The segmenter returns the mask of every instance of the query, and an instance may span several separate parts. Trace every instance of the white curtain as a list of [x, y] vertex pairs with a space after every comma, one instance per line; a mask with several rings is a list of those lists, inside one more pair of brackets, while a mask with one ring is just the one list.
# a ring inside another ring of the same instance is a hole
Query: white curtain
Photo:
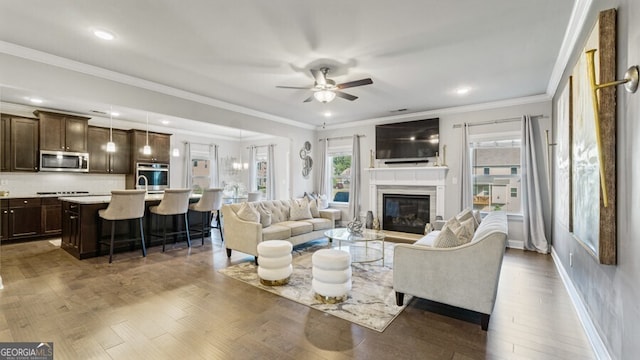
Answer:
[[249, 168], [249, 173], [248, 186], [249, 192], [253, 192], [257, 191], [257, 187], [256, 176], [257, 178], [256, 167], [257, 147], [253, 145], [249, 147], [249, 162], [248, 160]]
[[521, 181], [523, 208], [523, 222], [524, 248], [528, 250], [535, 251], [545, 254], [549, 252], [549, 244], [545, 236], [544, 229], [544, 221], [542, 213], [542, 205], [540, 193], [540, 187], [536, 159], [535, 141], [534, 141], [532, 121], [530, 116], [526, 115], [522, 119], [522, 138], [521, 161], [522, 170]]
[[185, 188], [191, 188], [192, 186], [192, 165], [191, 150], [191, 145], [189, 142], [185, 142], [184, 161], [184, 166], [185, 184]]
[[361, 172], [360, 149], [360, 140], [359, 135], [353, 135], [353, 140], [351, 166], [351, 180], [349, 194], [349, 213], [351, 217], [353, 221], [359, 217], [360, 195], [361, 190], [360, 188]]
[[328, 147], [329, 139], [325, 139], [321, 148], [321, 152], [319, 160], [319, 188], [318, 190], [320, 195], [326, 195], [329, 199], [331, 195], [329, 176], [328, 162], [327, 160], [328, 154]]
[[461, 167], [460, 172], [461, 182], [461, 201], [460, 205], [462, 210], [472, 207], [472, 202], [473, 196], [472, 191], [473, 183], [471, 161], [470, 156], [471, 156], [469, 140], [469, 125], [465, 122], [462, 129], [461, 152], [461, 162], [460, 160]]
[[268, 145], [267, 160], [267, 171], [266, 178], [267, 176], [266, 183], [267, 187], [266, 192], [266, 198], [270, 200], [276, 200], [276, 192], [275, 169], [275, 156], [274, 152], [275, 145], [273, 144]]
[[212, 162], [211, 169], [211, 176], [210, 187], [219, 187], [220, 181], [220, 171], [219, 160], [218, 145], [210, 145], [210, 158]]

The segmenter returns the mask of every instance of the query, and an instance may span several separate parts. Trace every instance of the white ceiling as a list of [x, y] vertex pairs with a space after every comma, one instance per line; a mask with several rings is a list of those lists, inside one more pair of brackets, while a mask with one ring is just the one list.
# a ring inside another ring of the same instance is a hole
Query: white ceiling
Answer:
[[[190, 0], [186, 1], [155, 0], [139, 1], [70, 0], [26, 1], [0, 0], [0, 39], [4, 45], [15, 45], [95, 66], [267, 114], [314, 126], [329, 125], [395, 115], [394, 110], [403, 109], [410, 113], [545, 94], [574, 5], [574, 0], [394, 0], [307, 1], [293, 0], [251, 1]], [[319, 69], [322, 65], [331, 67], [329, 77], [339, 83], [371, 77], [374, 84], [344, 90], [360, 98], [352, 102], [339, 98], [328, 104], [302, 101], [312, 93], [307, 90], [277, 89], [276, 85], [311, 86], [314, 82], [308, 69]], [[55, 94], [29, 94], [29, 89], [15, 89], [1, 82], [3, 101], [25, 103], [30, 96], [42, 97], [47, 102], [43, 106], [84, 113], [104, 105], [99, 98], [93, 104], [57, 99]], [[106, 42], [95, 37], [91, 31], [101, 27], [116, 34], [115, 40]], [[459, 87], [469, 87], [471, 92], [461, 96], [454, 92]], [[324, 117], [327, 110], [333, 114], [330, 118]]]

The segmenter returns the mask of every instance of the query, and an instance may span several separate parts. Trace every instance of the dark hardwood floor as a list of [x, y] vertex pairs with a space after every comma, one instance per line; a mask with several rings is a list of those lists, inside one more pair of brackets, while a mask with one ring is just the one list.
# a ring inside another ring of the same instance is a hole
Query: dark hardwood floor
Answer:
[[162, 254], [159, 247], [150, 248], [146, 259], [137, 251], [116, 254], [112, 265], [108, 265], [108, 256], [79, 261], [47, 240], [1, 246], [0, 269], [5, 288], [0, 291], [0, 341], [54, 341], [55, 359], [394, 359], [593, 359], [594, 355], [550, 256], [508, 249], [504, 261], [496, 305], [487, 332], [482, 331], [475, 315], [415, 298], [383, 333], [373, 331], [258, 289], [218, 273], [218, 269], [253, 258], [236, 253], [229, 262], [219, 236], [201, 246], [198, 239], [190, 251], [183, 242], [170, 247]]

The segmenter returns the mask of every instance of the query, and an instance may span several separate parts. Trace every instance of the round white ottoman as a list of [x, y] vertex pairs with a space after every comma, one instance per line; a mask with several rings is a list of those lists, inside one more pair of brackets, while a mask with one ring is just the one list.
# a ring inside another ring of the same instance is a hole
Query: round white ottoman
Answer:
[[342, 302], [347, 299], [348, 293], [351, 289], [352, 284], [351, 279], [352, 272], [351, 265], [351, 257], [349, 253], [345, 251], [334, 249], [322, 249], [315, 252], [312, 257], [312, 287], [315, 293], [316, 299], [325, 303], [337, 303]]
[[278, 286], [287, 284], [291, 275], [293, 270], [292, 265], [292, 244], [284, 240], [269, 240], [259, 243], [257, 247], [258, 257], [258, 274], [261, 284], [268, 286]]

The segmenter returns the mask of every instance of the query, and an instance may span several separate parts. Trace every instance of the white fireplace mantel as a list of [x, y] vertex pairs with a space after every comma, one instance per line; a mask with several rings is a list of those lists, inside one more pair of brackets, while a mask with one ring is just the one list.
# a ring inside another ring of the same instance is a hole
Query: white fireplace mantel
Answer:
[[378, 196], [378, 189], [383, 188], [391, 191], [395, 187], [399, 188], [424, 187], [434, 187], [436, 191], [436, 215], [444, 216], [445, 191], [446, 175], [449, 167], [422, 166], [424, 167], [414, 166], [416, 167], [400, 167], [368, 168], [364, 169], [369, 175], [369, 188], [370, 192], [369, 197], [371, 204], [376, 206], [374, 210], [376, 215], [380, 216], [381, 212], [379, 208], [381, 203], [376, 200]]

